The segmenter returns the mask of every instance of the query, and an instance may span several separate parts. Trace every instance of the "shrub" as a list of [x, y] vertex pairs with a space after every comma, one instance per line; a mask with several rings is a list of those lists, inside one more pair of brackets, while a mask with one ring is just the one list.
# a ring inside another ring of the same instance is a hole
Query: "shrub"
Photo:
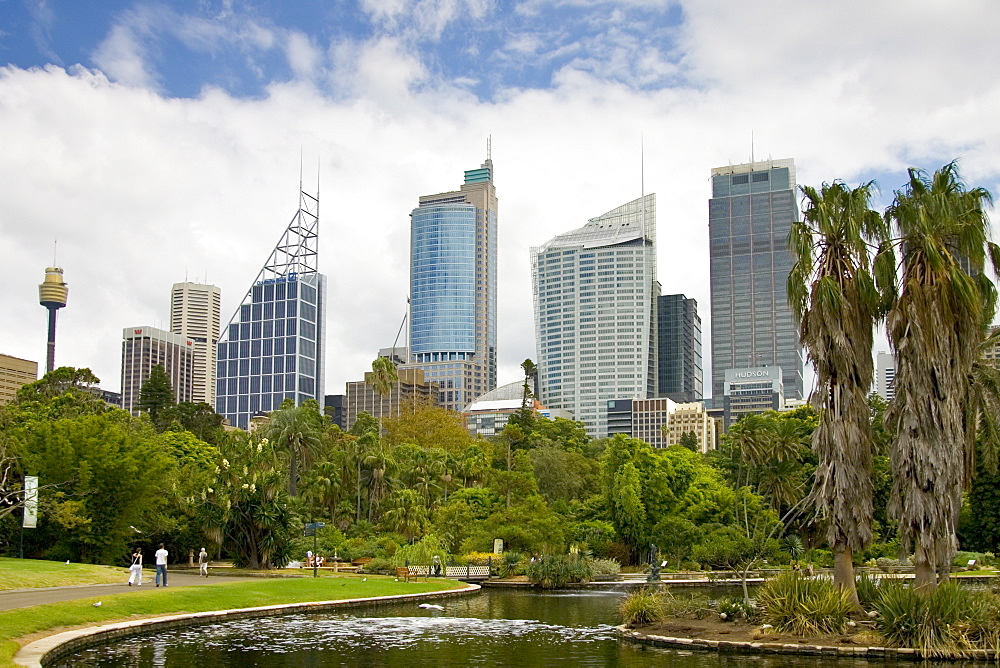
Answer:
[[520, 569], [521, 564], [524, 559], [523, 553], [512, 551], [508, 551], [501, 554], [499, 566], [499, 573], [500, 577], [510, 577], [517, 574]]
[[492, 562], [493, 563], [498, 563], [500, 556], [491, 552], [469, 552], [469, 553], [462, 555], [460, 559], [455, 562], [461, 565], [472, 565], [485, 566]]
[[718, 607], [718, 613], [726, 615], [726, 621], [734, 621], [738, 619], [752, 620], [758, 616], [759, 612], [758, 608], [752, 604], [748, 605], [742, 597], [736, 597], [730, 596], [719, 600]]
[[621, 571], [621, 565], [617, 560], [611, 559], [587, 559], [588, 563], [591, 569], [593, 576], [617, 576]]
[[758, 593], [757, 602], [763, 619], [779, 630], [803, 635], [821, 633], [842, 633], [846, 625], [852, 608], [847, 593], [834, 587], [831, 580], [823, 578], [818, 579], [804, 578], [793, 572], [786, 572], [767, 582]]
[[557, 588], [573, 582], [584, 582], [592, 579], [592, 572], [586, 559], [577, 554], [570, 554], [566, 555], [546, 555], [529, 564], [527, 568], [527, 574], [532, 583], [543, 588]]
[[976, 560], [975, 567], [992, 566], [994, 561], [994, 555], [991, 553], [981, 553], [960, 551], [956, 553], [952, 563], [953, 566], [967, 566], [970, 560]]
[[973, 648], [997, 647], [997, 624], [1000, 620], [997, 598], [988, 592], [969, 589], [955, 583], [945, 583], [929, 594], [922, 594], [911, 588], [898, 583], [882, 586], [882, 593], [875, 606], [878, 613], [877, 626], [888, 642], [896, 646], [917, 648], [930, 654], [947, 653]]
[[861, 573], [856, 579], [856, 589], [860, 605], [865, 608], [872, 608], [880, 597], [884, 586], [881, 579], [875, 578], [866, 573]]
[[619, 607], [623, 624], [630, 626], [653, 623], [664, 619], [665, 613], [662, 594], [651, 589], [641, 589], [627, 596], [621, 603]]

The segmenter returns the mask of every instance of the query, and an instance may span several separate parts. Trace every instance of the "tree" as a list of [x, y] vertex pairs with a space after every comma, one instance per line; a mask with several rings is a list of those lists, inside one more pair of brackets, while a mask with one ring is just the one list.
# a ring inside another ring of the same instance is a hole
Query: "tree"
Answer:
[[163, 411], [163, 420], [165, 424], [171, 425], [167, 428], [173, 430], [178, 428], [192, 433], [198, 438], [208, 443], [217, 444], [221, 439], [224, 432], [223, 426], [225, 418], [214, 410], [210, 404], [202, 402], [182, 402]]
[[521, 367], [524, 372], [524, 379], [522, 397], [521, 412], [529, 412], [531, 408], [530, 402], [534, 395], [532, 385], [537, 373], [537, 367], [530, 358], [526, 358], [521, 364]]
[[324, 421], [320, 413], [318, 403], [312, 399], [304, 401], [302, 405], [296, 407], [290, 398], [282, 402], [280, 409], [271, 413], [266, 431], [268, 440], [279, 450], [287, 451], [289, 458], [289, 476], [288, 489], [289, 496], [296, 497], [300, 461], [307, 466], [311, 464], [321, 446], [321, 435], [323, 431]]
[[699, 443], [697, 435], [692, 431], [683, 432], [678, 444], [694, 452], [699, 451]]
[[441, 448], [451, 453], [459, 453], [471, 443], [473, 439], [463, 422], [461, 413], [418, 401], [404, 403], [398, 415], [382, 419], [385, 439], [391, 447], [407, 443], [414, 444], [424, 449], [434, 447]]
[[35, 552], [54, 559], [71, 559], [89, 563], [115, 563], [135, 535], [135, 528], [145, 529], [166, 503], [177, 465], [148, 423], [135, 419], [120, 410], [96, 415], [87, 415], [33, 423], [24, 434], [24, 471], [47, 484], [60, 484], [59, 491], [39, 497], [40, 522], [38, 530], [31, 538]]
[[963, 483], [967, 482], [967, 419], [963, 407], [969, 376], [983, 337], [983, 308], [994, 300], [995, 285], [982, 273], [988, 257], [995, 273], [1000, 262], [1000, 249], [989, 240], [986, 206], [992, 203], [990, 194], [983, 188], [966, 189], [954, 161], [929, 176], [920, 170], [910, 168], [908, 185], [897, 193], [885, 216], [896, 228], [901, 257], [899, 296], [887, 317], [887, 330], [896, 358], [895, 399], [886, 415], [896, 434], [891, 453], [894, 484], [890, 512], [898, 520], [902, 547], [914, 549], [915, 587], [929, 594], [946, 575], [956, 549], [956, 528], [961, 507]]
[[169, 377], [162, 365], [157, 364], [153, 366], [148, 377], [141, 387], [138, 408], [147, 413], [158, 431], [163, 431], [166, 426], [163, 419], [165, 412], [171, 407], [175, 405], [175, 400]]
[[393, 388], [398, 382], [398, 373], [394, 361], [389, 357], [378, 356], [372, 363], [372, 374], [365, 380], [379, 396], [380, 400], [379, 413], [381, 417], [385, 415], [382, 404], [385, 396], [389, 395]]
[[220, 447], [217, 478], [214, 485], [205, 491], [204, 502], [207, 513], [206, 532], [212, 540], [221, 544], [224, 540], [238, 565], [256, 569], [265, 569], [283, 566], [289, 560], [294, 529], [300, 528], [288, 507], [288, 498], [284, 489], [283, 453], [267, 440], [239, 432], [228, 436]]
[[[865, 548], [872, 540], [873, 495], [872, 472], [873, 444], [867, 395], [874, 373], [871, 351], [875, 326], [886, 311], [886, 300], [873, 275], [870, 247], [888, 242], [888, 228], [881, 216], [870, 207], [872, 181], [852, 189], [839, 180], [816, 189], [809, 186], [801, 187], [807, 202], [802, 221], [793, 223], [788, 243], [796, 262], [788, 278], [789, 301], [799, 325], [800, 339], [816, 372], [816, 388], [811, 398], [820, 418], [812, 436], [812, 447], [819, 460], [809, 500], [827, 524], [827, 538], [835, 557], [834, 584], [847, 592], [854, 606], [859, 607], [855, 583], [852, 554]], [[881, 283], [891, 285], [893, 281], [891, 262], [880, 261]]]

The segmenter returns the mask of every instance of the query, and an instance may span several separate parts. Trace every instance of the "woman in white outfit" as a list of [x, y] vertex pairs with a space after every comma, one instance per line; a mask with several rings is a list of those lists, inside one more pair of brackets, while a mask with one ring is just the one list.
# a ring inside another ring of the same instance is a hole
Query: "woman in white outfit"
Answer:
[[131, 563], [129, 568], [130, 574], [128, 584], [131, 587], [134, 581], [138, 587], [142, 585], [142, 555], [141, 548], [136, 547], [131, 557]]

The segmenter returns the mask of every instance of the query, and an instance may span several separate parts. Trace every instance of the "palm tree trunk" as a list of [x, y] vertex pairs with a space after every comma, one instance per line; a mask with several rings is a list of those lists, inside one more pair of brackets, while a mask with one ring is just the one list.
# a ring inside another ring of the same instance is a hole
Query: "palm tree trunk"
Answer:
[[854, 567], [853, 562], [853, 549], [845, 543], [839, 543], [833, 546], [834, 558], [834, 585], [847, 593], [852, 606], [857, 610], [861, 608], [857, 593]]
[[919, 543], [915, 546], [914, 561], [914, 589], [919, 592], [926, 595], [933, 593], [937, 583], [937, 575], [933, 564], [926, 550]]
[[298, 463], [296, 453], [293, 448], [290, 452], [289, 490], [289, 496], [294, 497], [296, 496], [297, 488], [297, 479], [298, 475], [297, 466]]

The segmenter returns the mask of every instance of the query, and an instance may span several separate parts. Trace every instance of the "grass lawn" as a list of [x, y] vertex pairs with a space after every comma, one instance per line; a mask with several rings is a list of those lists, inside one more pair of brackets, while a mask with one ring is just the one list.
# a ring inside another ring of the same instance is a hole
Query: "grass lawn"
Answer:
[[125, 567], [113, 567], [28, 559], [0, 558], [0, 590], [6, 590], [36, 587], [46, 587], [119, 583], [126, 581], [129, 576]]
[[[199, 586], [157, 589], [141, 594], [116, 594], [72, 601], [34, 606], [0, 613], [0, 666], [13, 666], [12, 658], [20, 646], [16, 639], [30, 634], [112, 621], [119, 621], [134, 617], [252, 607], [277, 604], [440, 591], [465, 586], [455, 581], [399, 582], [390, 577], [368, 575], [366, 582], [360, 578], [331, 576], [315, 579], [263, 579], [258, 582], [224, 582]], [[97, 600], [102, 601], [102, 607], [92, 607]]]

